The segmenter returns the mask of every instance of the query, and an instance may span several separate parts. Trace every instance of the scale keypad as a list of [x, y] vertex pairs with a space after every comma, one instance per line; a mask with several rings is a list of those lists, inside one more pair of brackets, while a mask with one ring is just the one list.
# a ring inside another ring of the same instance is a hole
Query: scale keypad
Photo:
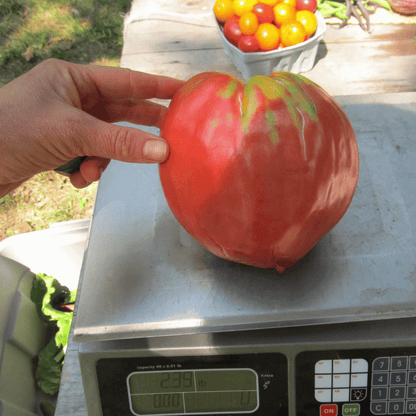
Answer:
[[371, 396], [370, 409], [373, 414], [378, 415], [411, 414], [416, 414], [416, 356], [389, 356], [385, 357], [379, 357], [374, 360], [372, 366], [371, 391]]

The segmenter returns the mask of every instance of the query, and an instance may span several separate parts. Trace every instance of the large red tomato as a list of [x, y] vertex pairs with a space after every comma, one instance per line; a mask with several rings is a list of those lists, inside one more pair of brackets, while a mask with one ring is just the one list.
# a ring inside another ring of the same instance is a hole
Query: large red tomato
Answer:
[[170, 158], [160, 166], [160, 177], [167, 201], [175, 217], [196, 240], [217, 256], [237, 262], [264, 268], [275, 268], [281, 273], [304, 255], [338, 223], [351, 203], [358, 178], [359, 158], [355, 135], [347, 116], [337, 103], [320, 87], [303, 76], [285, 72], [277, 72], [268, 76], [254, 76], [244, 84], [231, 75], [208, 72], [192, 77], [173, 98], [161, 129], [161, 135], [170, 144]]

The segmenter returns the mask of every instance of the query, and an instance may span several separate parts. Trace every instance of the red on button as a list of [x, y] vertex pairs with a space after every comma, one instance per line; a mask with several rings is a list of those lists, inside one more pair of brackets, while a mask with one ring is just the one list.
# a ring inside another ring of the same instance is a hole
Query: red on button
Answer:
[[320, 416], [337, 416], [338, 414], [338, 405], [334, 404], [326, 404], [320, 406]]

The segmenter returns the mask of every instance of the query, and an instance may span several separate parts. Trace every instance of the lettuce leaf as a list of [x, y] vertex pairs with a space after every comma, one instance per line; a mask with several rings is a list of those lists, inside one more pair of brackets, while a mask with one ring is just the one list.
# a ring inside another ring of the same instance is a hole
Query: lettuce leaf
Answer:
[[54, 334], [48, 344], [39, 354], [39, 358], [36, 373], [36, 381], [39, 386], [45, 393], [53, 395], [59, 391], [64, 356], [67, 347], [73, 314], [72, 312], [64, 311], [61, 306], [75, 302], [77, 290], [71, 291], [65, 286], [62, 286], [56, 279], [43, 273], [38, 273], [34, 279], [31, 292], [31, 299], [35, 304], [42, 320], [53, 328]]

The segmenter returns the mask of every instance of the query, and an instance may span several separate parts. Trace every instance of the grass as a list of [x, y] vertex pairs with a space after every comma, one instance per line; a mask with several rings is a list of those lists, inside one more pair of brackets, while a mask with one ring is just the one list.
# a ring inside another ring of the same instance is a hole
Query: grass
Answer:
[[[119, 66], [123, 42], [123, 16], [130, 8], [132, 0], [0, 0], [0, 87], [26, 72], [45, 59], [53, 57], [75, 63]], [[0, 200], [0, 240], [12, 235], [48, 228], [52, 222], [91, 217], [93, 201], [97, 185], [93, 184], [87, 189], [77, 190], [71, 186], [68, 179], [53, 172], [47, 172], [35, 176], [10, 194]]]
[[120, 58], [123, 40], [123, 14], [129, 10], [132, 0], [0, 0], [0, 86], [1, 86], [27, 71], [42, 60], [52, 57], [78, 63], [99, 63], [103, 60], [117, 66]]

